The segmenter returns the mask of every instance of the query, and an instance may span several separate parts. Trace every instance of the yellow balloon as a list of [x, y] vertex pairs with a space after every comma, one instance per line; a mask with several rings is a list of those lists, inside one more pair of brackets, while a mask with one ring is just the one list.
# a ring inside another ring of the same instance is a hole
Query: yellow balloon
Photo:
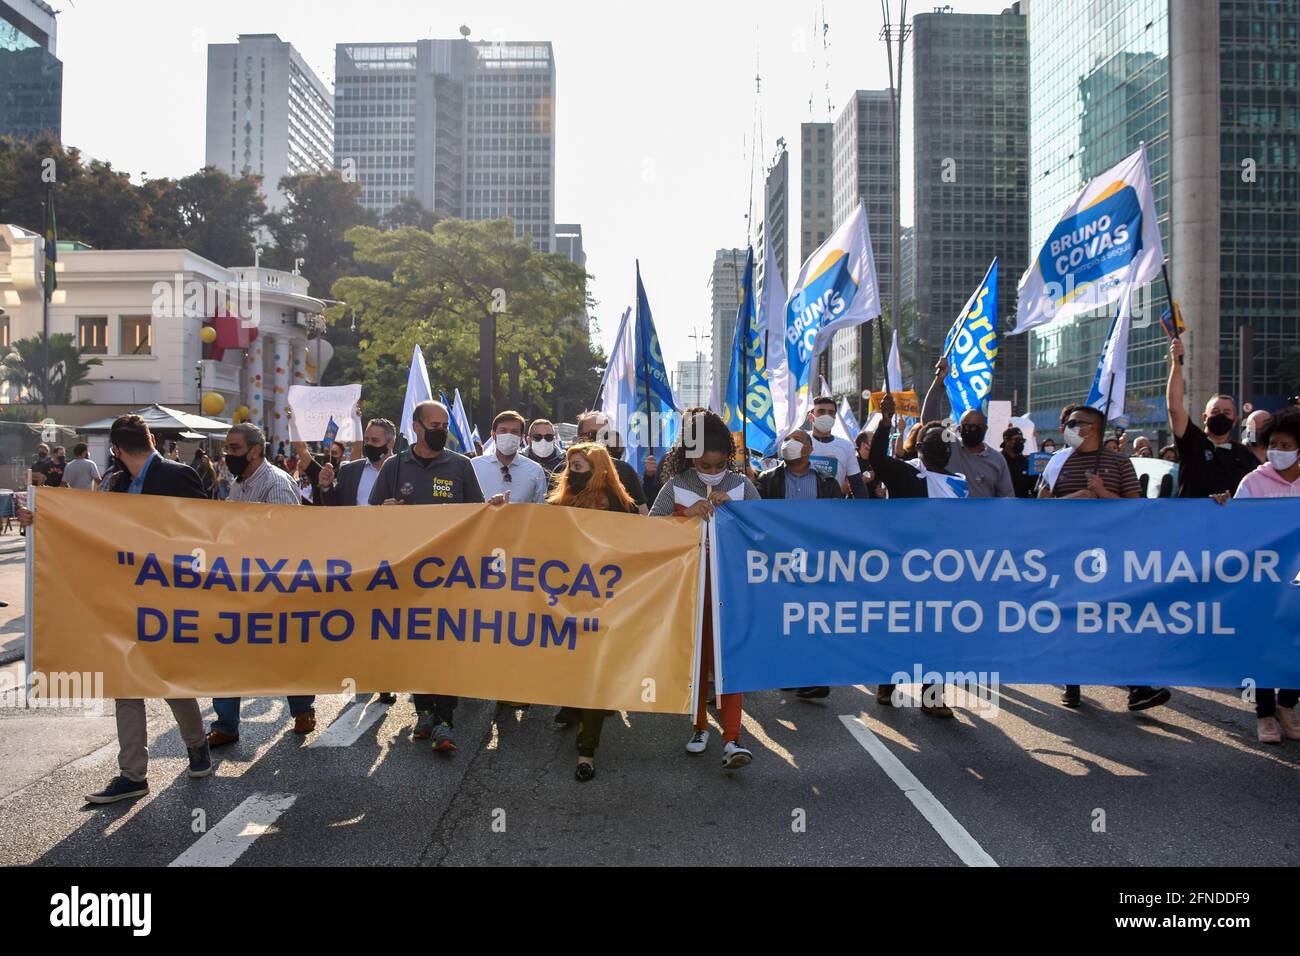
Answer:
[[239, 405], [236, 409], [233, 415], [233, 419], [235, 423], [240, 423], [246, 420], [249, 416], [249, 408], [245, 405]]
[[216, 341], [217, 333], [214, 327], [210, 326], [203, 326], [201, 329], [200, 336], [203, 343], [210, 344]]
[[218, 415], [225, 409], [225, 399], [219, 393], [213, 392], [208, 392], [203, 395], [201, 404], [202, 410], [205, 415]]

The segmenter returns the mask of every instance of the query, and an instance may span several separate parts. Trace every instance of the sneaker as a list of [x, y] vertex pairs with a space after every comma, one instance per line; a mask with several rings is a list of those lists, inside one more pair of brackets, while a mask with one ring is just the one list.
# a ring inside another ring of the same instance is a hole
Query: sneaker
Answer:
[[893, 703], [892, 697], [896, 686], [892, 684], [882, 684], [877, 686], [876, 695], [876, 701], [879, 706], [892, 707]]
[[1263, 717], [1258, 719], [1257, 732], [1258, 739], [1261, 743], [1274, 744], [1281, 744], [1282, 734], [1278, 719], [1271, 717]]
[[379, 703], [391, 705], [396, 703], [397, 698], [395, 693], [391, 692], [380, 692], [377, 697]]
[[948, 706], [944, 704], [930, 704], [923, 702], [921, 707], [922, 713], [928, 716], [939, 718], [954, 718], [954, 711]]
[[434, 751], [441, 752], [449, 752], [457, 750], [452, 734], [452, 728], [445, 722], [440, 722], [433, 730], [433, 742], [432, 747]]
[[434, 716], [432, 711], [419, 711], [418, 718], [412, 735], [412, 739], [419, 740], [425, 740], [431, 737], [434, 724]]
[[1079, 685], [1066, 685], [1063, 693], [1060, 699], [1060, 703], [1067, 708], [1079, 708], [1081, 705], [1081, 689]]
[[710, 731], [706, 730], [698, 730], [693, 733], [686, 746], [687, 753], [695, 754], [702, 753], [706, 750], [710, 735]]
[[107, 804], [122, 800], [138, 798], [147, 794], [149, 789], [146, 781], [133, 781], [120, 775], [113, 779], [107, 787], [100, 791], [85, 796], [86, 802], [94, 804]]
[[314, 711], [306, 711], [295, 716], [293, 732], [299, 735], [307, 735], [316, 729], [316, 719]]
[[1171, 694], [1167, 688], [1154, 688], [1147, 686], [1140, 686], [1130, 689], [1128, 701], [1128, 710], [1134, 712], [1149, 709], [1165, 704], [1170, 700]]
[[575, 770], [575, 779], [579, 782], [587, 782], [594, 779], [595, 773], [594, 765], [587, 763], [578, 763]]
[[826, 686], [814, 686], [801, 688], [796, 691], [796, 695], [799, 699], [808, 700], [818, 700], [827, 698], [830, 694], [830, 687]]
[[212, 763], [209, 744], [205, 741], [201, 746], [187, 749], [189, 760], [188, 777], [193, 778], [200, 778], [209, 776], [215, 771]]
[[239, 738], [237, 734], [229, 734], [223, 731], [212, 729], [207, 736], [207, 745], [211, 748], [216, 748], [238, 742]]
[[1287, 739], [1300, 740], [1300, 719], [1297, 715], [1294, 707], [1277, 706], [1276, 711], [1276, 718], [1281, 727], [1281, 731]]
[[752, 754], [748, 749], [741, 747], [736, 741], [729, 741], [724, 745], [723, 769], [732, 770], [742, 768], [752, 762]]
[[579, 716], [577, 710], [570, 707], [564, 706], [559, 709], [554, 717], [554, 726], [559, 730], [566, 729], [578, 722]]

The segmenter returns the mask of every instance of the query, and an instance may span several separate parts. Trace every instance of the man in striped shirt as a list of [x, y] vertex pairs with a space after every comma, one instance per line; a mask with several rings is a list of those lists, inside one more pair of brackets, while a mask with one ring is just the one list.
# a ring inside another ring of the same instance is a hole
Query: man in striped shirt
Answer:
[[[236, 502], [295, 505], [301, 502], [299, 486], [291, 476], [268, 461], [265, 456], [266, 438], [259, 426], [246, 422], [232, 426], [225, 443], [225, 463], [233, 479], [227, 500]], [[238, 741], [241, 698], [214, 698], [213, 706], [217, 716], [208, 735], [209, 747], [218, 747]], [[306, 735], [315, 729], [314, 695], [289, 695], [288, 700], [290, 712], [294, 719], [294, 733]]]

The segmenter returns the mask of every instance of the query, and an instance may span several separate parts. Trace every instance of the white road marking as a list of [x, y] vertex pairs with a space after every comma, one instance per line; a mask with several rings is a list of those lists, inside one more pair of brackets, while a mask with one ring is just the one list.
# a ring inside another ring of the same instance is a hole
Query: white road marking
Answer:
[[944, 806], [906, 767], [860, 719], [852, 715], [841, 715], [840, 719], [854, 737], [912, 803], [943, 840], [967, 866], [997, 867], [998, 865], [971, 835]]
[[328, 728], [308, 744], [308, 749], [319, 747], [347, 747], [356, 742], [363, 734], [386, 714], [391, 705], [373, 701], [358, 701], [349, 706], [330, 724]]
[[193, 845], [170, 863], [170, 867], [226, 867], [234, 863], [252, 844], [257, 838], [267, 832], [278, 817], [293, 805], [297, 798], [297, 794], [255, 793], [222, 819]]

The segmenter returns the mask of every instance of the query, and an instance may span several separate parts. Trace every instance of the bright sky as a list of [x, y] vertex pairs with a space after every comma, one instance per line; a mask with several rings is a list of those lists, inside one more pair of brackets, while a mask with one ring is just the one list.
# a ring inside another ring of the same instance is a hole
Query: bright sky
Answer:
[[[707, 283], [715, 249], [746, 245], [757, 65], [762, 74], [763, 142], [757, 156], [766, 165], [780, 136], [791, 146], [790, 271], [798, 271], [799, 201], [799, 123], [826, 119], [827, 79], [836, 116], [853, 90], [888, 87], [880, 4], [850, 0], [733, 0], [708, 2], [669, 0], [644, 5], [576, 0], [478, 0], [460, 5], [409, 0], [367, 0], [365, 4], [327, 0], [225, 0], [216, 4], [168, 0], [48, 0], [59, 12], [58, 53], [64, 65], [63, 141], [135, 175], [181, 176], [199, 169], [204, 159], [207, 43], [234, 41], [239, 33], [275, 33], [294, 45], [332, 89], [335, 43], [454, 38], [463, 22], [477, 39], [551, 40], [557, 67], [556, 219], [582, 224], [601, 342], [609, 350], [623, 309], [633, 301], [637, 257], [670, 369], [693, 353], [692, 332], [710, 330]], [[910, 58], [904, 91], [903, 223], [911, 223]], [[997, 13], [1011, 0], [951, 0], [957, 13]], [[823, 7], [829, 27], [829, 63], [813, 27]], [[753, 183], [757, 218], [761, 216], [761, 169]], [[908, 15], [932, 10], [936, 4], [912, 3]]]

